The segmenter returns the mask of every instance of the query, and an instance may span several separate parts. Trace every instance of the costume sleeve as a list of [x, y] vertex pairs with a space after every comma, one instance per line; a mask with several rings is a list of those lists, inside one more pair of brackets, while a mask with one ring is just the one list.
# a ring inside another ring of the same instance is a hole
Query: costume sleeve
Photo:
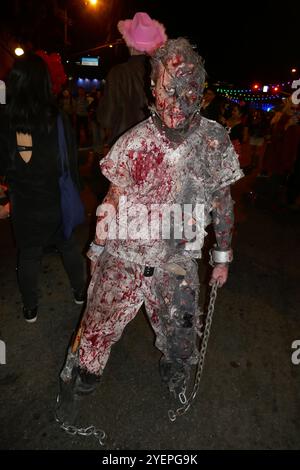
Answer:
[[115, 217], [119, 202], [119, 198], [122, 190], [112, 184], [110, 187], [108, 192], [102, 203], [98, 206], [97, 211], [97, 221], [96, 226], [95, 241], [97, 245], [102, 245], [105, 243], [108, 233], [108, 229], [112, 221]]
[[101, 160], [100, 164], [101, 170], [104, 176], [116, 186], [122, 187], [126, 187], [132, 183], [132, 179], [130, 173], [128, 155], [127, 155], [129, 146], [130, 136], [130, 131], [119, 138], [113, 146], [107, 155]]
[[230, 185], [242, 177], [243, 177], [243, 173], [240, 167], [238, 157], [228, 135], [224, 128], [220, 129], [219, 144], [217, 148], [217, 160], [216, 171], [214, 181], [214, 186], [212, 194], [212, 219], [216, 238], [217, 246], [222, 249], [226, 250], [230, 248], [234, 222], [233, 202], [231, 196]]
[[230, 185], [244, 176], [239, 163], [238, 156], [235, 150], [225, 129], [222, 129], [222, 132], [220, 136], [220, 140], [217, 152], [217, 159], [218, 163], [216, 167], [216, 171], [215, 180], [214, 191], [225, 187]]
[[226, 250], [230, 248], [233, 229], [234, 223], [234, 219], [233, 202], [231, 197], [230, 188], [231, 187], [227, 186], [226, 187], [216, 190], [213, 196], [213, 203], [212, 218], [215, 234], [217, 245], [220, 249]]

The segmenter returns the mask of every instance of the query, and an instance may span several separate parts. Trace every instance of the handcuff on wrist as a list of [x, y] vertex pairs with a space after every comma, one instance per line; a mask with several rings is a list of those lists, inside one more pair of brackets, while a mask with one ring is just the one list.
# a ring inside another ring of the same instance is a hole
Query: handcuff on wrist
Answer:
[[213, 249], [211, 249], [209, 253], [210, 255], [210, 262], [209, 260], [210, 265], [214, 267], [215, 266], [219, 264], [228, 264], [232, 262], [233, 260], [233, 253], [232, 249], [224, 250], [223, 250], [219, 248], [215, 245]]
[[86, 254], [87, 258], [93, 263], [97, 263], [98, 260], [100, 256], [104, 250], [104, 245], [100, 245], [93, 242], [92, 242], [89, 247], [89, 249]]
[[105, 245], [98, 244], [93, 241], [90, 244], [90, 248], [91, 248], [96, 251], [103, 251], [103, 250], [105, 246]]

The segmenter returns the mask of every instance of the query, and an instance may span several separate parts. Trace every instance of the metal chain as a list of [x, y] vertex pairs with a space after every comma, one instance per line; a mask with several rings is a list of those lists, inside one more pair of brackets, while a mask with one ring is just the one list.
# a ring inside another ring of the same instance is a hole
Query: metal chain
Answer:
[[175, 410], [172, 409], [168, 410], [168, 414], [170, 421], [174, 422], [178, 416], [185, 414], [189, 409], [197, 394], [201, 380], [204, 363], [210, 331], [216, 298], [217, 296], [218, 283], [214, 283], [211, 289], [209, 302], [204, 331], [203, 336], [201, 343], [201, 347], [199, 355], [199, 359], [193, 389], [189, 398], [187, 400], [185, 393], [185, 387], [178, 396], [180, 403], [185, 406], [180, 407]]
[[97, 428], [93, 425], [88, 426], [85, 428], [67, 424], [57, 416], [57, 411], [60, 401], [60, 397], [59, 393], [56, 400], [57, 404], [55, 414], [55, 418], [56, 422], [60, 425], [60, 428], [70, 435], [91, 436], [95, 437], [101, 446], [105, 446], [105, 440], [107, 437], [105, 431]]

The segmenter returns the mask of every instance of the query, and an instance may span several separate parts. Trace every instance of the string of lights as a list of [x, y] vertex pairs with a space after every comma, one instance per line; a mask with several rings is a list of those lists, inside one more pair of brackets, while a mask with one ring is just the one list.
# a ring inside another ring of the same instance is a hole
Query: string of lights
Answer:
[[[247, 101], [250, 106], [263, 109], [268, 111], [275, 107], [273, 106], [284, 97], [289, 96], [293, 91], [293, 80], [289, 80], [289, 81], [263, 85], [259, 82], [253, 83], [250, 88], [235, 87], [234, 85], [228, 85], [218, 86], [217, 91], [219, 95], [228, 100], [238, 103], [242, 101], [246, 103]], [[296, 69], [292, 69], [292, 72], [296, 72]]]

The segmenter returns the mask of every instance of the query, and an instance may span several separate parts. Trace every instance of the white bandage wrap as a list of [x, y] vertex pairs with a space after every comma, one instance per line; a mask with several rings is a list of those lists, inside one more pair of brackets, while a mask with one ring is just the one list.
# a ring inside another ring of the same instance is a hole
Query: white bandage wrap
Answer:
[[88, 251], [86, 254], [89, 259], [93, 262], [96, 262], [99, 256], [100, 256], [104, 249], [104, 246], [95, 244], [96, 243], [92, 242]]
[[210, 261], [212, 265], [219, 264], [223, 264], [232, 262], [233, 258], [233, 253], [232, 249], [227, 250], [215, 249], [216, 248], [212, 249], [210, 253], [211, 259]]

